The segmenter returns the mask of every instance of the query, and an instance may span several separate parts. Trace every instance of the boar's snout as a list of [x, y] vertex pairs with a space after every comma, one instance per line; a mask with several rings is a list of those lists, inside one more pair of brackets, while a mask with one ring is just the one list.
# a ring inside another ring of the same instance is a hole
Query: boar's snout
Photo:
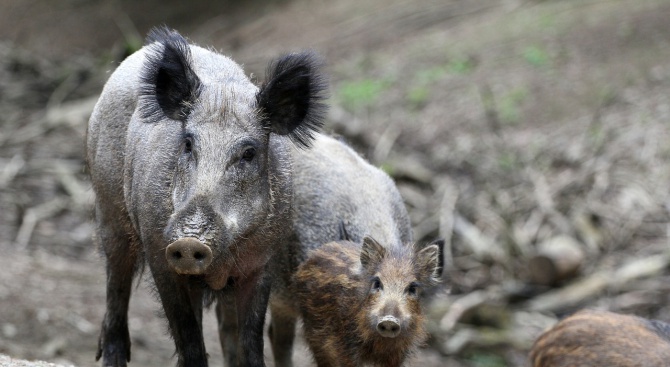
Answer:
[[391, 316], [385, 316], [380, 319], [377, 325], [377, 331], [381, 336], [389, 338], [395, 338], [400, 334], [401, 328], [398, 318]]
[[179, 274], [192, 275], [199, 275], [204, 274], [209, 265], [211, 264], [213, 257], [210, 247], [206, 245], [194, 238], [183, 238], [175, 241], [167, 246], [165, 254], [169, 265], [172, 270]]

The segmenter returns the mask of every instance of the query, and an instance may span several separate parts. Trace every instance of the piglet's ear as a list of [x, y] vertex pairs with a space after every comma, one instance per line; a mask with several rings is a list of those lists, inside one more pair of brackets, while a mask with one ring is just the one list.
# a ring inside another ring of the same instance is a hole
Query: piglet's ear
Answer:
[[433, 284], [438, 282], [442, 271], [439, 258], [440, 258], [441, 252], [438, 244], [433, 243], [416, 252], [415, 258], [416, 270], [421, 280], [429, 284]]
[[192, 106], [200, 94], [201, 83], [192, 66], [193, 62], [188, 42], [177, 32], [166, 27], [152, 29], [147, 39], [147, 51], [146, 60], [141, 73], [141, 80], [140, 97], [142, 101], [141, 111], [143, 117], [149, 122], [156, 122], [165, 117], [176, 120], [184, 120], [190, 112]]
[[365, 236], [363, 240], [363, 244], [361, 249], [360, 258], [361, 263], [364, 269], [371, 270], [381, 263], [386, 253], [386, 249], [384, 247], [371, 237]]
[[327, 97], [328, 82], [320, 70], [323, 62], [312, 52], [301, 52], [287, 55], [276, 60], [269, 65], [265, 82], [261, 87], [257, 97], [257, 104], [260, 110], [262, 122], [271, 132], [281, 135], [288, 135], [298, 146], [306, 148], [310, 146], [314, 138], [314, 133], [319, 131], [322, 125], [328, 108], [324, 102]]
[[445, 240], [443, 239], [437, 239], [430, 243], [429, 246], [432, 245], [436, 245], [438, 248], [438, 264], [437, 277], [441, 277], [443, 273], [445, 264], [444, 263], [444, 252]]

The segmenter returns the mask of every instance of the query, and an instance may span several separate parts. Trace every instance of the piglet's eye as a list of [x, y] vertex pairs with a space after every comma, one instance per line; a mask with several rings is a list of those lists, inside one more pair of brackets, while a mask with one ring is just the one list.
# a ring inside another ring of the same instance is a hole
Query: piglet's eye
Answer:
[[418, 294], [420, 286], [418, 283], [414, 282], [412, 282], [407, 288], [407, 293], [414, 296]]
[[242, 155], [242, 160], [245, 161], [249, 162], [252, 161], [256, 154], [256, 152], [255, 148], [251, 147], [249, 147], [245, 149]]
[[374, 292], [378, 291], [383, 290], [383, 286], [381, 280], [380, 281], [379, 277], [374, 277], [371, 282], [371, 291]]

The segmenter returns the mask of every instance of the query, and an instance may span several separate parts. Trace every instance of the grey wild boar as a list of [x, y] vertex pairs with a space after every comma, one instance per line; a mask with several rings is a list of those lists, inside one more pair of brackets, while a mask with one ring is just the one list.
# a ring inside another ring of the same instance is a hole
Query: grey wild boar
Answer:
[[[411, 224], [401, 196], [394, 182], [387, 174], [371, 165], [347, 145], [336, 139], [317, 133], [310, 150], [290, 147], [293, 179], [290, 239], [284, 249], [278, 252], [269, 266], [273, 277], [272, 294], [270, 300], [271, 321], [269, 331], [275, 366], [282, 367], [292, 366], [291, 358], [297, 320], [301, 314], [292, 285], [292, 279], [299, 266], [306, 260], [309, 252], [329, 242], [345, 238], [361, 244], [365, 235], [369, 235], [388, 246], [400, 246], [412, 242]], [[217, 309], [224, 335], [234, 335], [236, 324], [225, 320], [235, 320], [234, 312], [223, 303], [223, 307]], [[235, 353], [238, 349], [234, 339], [224, 338], [221, 343], [229, 365], [234, 365]]]
[[346, 238], [361, 244], [364, 236], [369, 235], [385, 244], [398, 246], [412, 242], [411, 224], [403, 200], [392, 179], [384, 172], [371, 165], [347, 145], [336, 139], [317, 133], [312, 149], [307, 151], [291, 148], [293, 171], [292, 230], [286, 250], [278, 253], [271, 265], [274, 282], [270, 301], [271, 319], [269, 334], [276, 366], [292, 366], [291, 355], [296, 322], [300, 314], [295, 294], [292, 290], [292, 279], [299, 265], [305, 261], [309, 252], [329, 242], [342, 239], [341, 227], [346, 228]]
[[[295, 298], [289, 288], [291, 279], [299, 264], [305, 260], [308, 251], [340, 237], [338, 230], [340, 223], [345, 223], [351, 239], [360, 242], [365, 234], [371, 234], [388, 244], [404, 244], [412, 241], [409, 218], [401, 198], [393, 182], [385, 173], [369, 164], [345, 144], [335, 139], [315, 133], [312, 149], [308, 151], [292, 145], [288, 148], [289, 161], [292, 168], [291, 206], [288, 243], [276, 252], [275, 260], [269, 264], [275, 289], [271, 300], [272, 318], [270, 333], [276, 365], [281, 366], [292, 365], [290, 360], [296, 320], [299, 314]], [[235, 337], [238, 317], [232, 303], [218, 302], [217, 307], [221, 331], [221, 342], [229, 365], [235, 365], [240, 347]]]
[[266, 267], [276, 253], [281, 252], [291, 232], [292, 151], [308, 147], [323, 120], [327, 87], [318, 59], [310, 52], [285, 55], [269, 65], [265, 83], [255, 86], [234, 61], [215, 52], [190, 44], [176, 32], [163, 28], [151, 32], [144, 47], [126, 59], [109, 78], [90, 119], [87, 134], [87, 159], [93, 187], [96, 194], [95, 211], [96, 229], [95, 238], [106, 258], [107, 304], [96, 359], [102, 358], [104, 366], [125, 366], [130, 359], [130, 341], [127, 318], [133, 278], [147, 263], [175, 345], [178, 366], [204, 366], [208, 365], [201, 325], [203, 304], [216, 301], [217, 309], [225, 307], [240, 326], [238, 334], [221, 335], [223, 340], [236, 342], [235, 363], [241, 366], [263, 366], [263, 327], [272, 278]]
[[436, 284], [440, 274], [439, 261], [441, 241], [423, 247], [410, 245], [385, 247], [370, 237], [364, 237], [362, 245], [348, 241], [331, 242], [313, 251], [295, 274], [294, 285], [303, 320], [305, 336], [318, 366], [351, 367], [366, 365], [385, 367], [397, 367], [403, 365], [406, 360], [427, 337], [420, 301], [421, 288]]
[[[309, 252], [331, 241], [346, 239], [361, 243], [365, 235], [371, 235], [385, 244], [401, 246], [412, 241], [411, 224], [401, 196], [392, 180], [387, 174], [371, 165], [347, 145], [336, 139], [317, 133], [309, 151], [291, 146], [289, 152], [292, 168], [291, 228], [288, 242], [269, 264], [273, 280], [272, 293], [270, 300], [271, 319], [269, 334], [276, 366], [290, 366], [297, 319], [300, 315], [299, 308], [292, 286], [292, 279], [300, 264], [306, 260]], [[217, 309], [223, 336], [236, 334], [235, 314], [228, 304], [222, 303]], [[228, 365], [234, 365], [238, 348], [235, 339], [223, 337], [221, 341]]]

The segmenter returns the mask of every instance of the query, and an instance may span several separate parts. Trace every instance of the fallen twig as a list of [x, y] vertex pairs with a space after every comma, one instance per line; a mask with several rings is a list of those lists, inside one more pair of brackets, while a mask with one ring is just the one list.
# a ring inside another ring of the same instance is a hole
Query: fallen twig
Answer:
[[0, 173], [0, 188], [7, 187], [9, 184], [19, 172], [25, 166], [25, 162], [23, 158], [20, 154], [16, 154], [5, 164]]
[[442, 178], [442, 184], [439, 191], [442, 191], [442, 199], [439, 208], [439, 222], [438, 227], [439, 237], [443, 239], [445, 244], [443, 250], [443, 254], [444, 264], [447, 269], [450, 269], [453, 263], [453, 256], [451, 248], [452, 236], [454, 230], [455, 214], [455, 207], [459, 195], [458, 188], [447, 178]]
[[464, 243], [468, 245], [469, 248], [477, 259], [481, 261], [493, 260], [501, 264], [506, 264], [506, 255], [499, 245], [494, 240], [487, 236], [465, 218], [455, 213], [453, 225], [454, 232], [458, 234], [464, 238]]
[[386, 161], [395, 143], [402, 132], [400, 128], [394, 125], [390, 125], [382, 134], [377, 141], [377, 143], [375, 144], [372, 157], [374, 162], [378, 163], [382, 163]]
[[548, 292], [529, 301], [525, 308], [532, 311], [550, 311], [554, 312], [571, 307], [575, 306], [587, 300], [597, 296], [602, 292], [610, 288], [614, 288], [632, 280], [657, 275], [667, 267], [670, 263], [670, 252], [659, 254], [640, 259], [633, 260], [616, 270], [602, 270], [574, 282], [560, 289]]
[[7, 144], [20, 145], [36, 138], [61, 125], [67, 125], [72, 127], [83, 128], [88, 120], [98, 99], [98, 95], [84, 99], [70, 102], [48, 109], [43, 117], [34, 119], [31, 123], [19, 129], [11, 134], [1, 136], [0, 146]]
[[56, 161], [54, 167], [57, 176], [62, 185], [71, 198], [75, 205], [80, 208], [89, 207], [93, 204], [93, 195], [91, 190], [87, 190], [81, 182], [75, 176], [72, 170], [67, 167], [66, 164]]
[[15, 241], [19, 247], [23, 248], [27, 247], [36, 225], [40, 221], [53, 216], [67, 207], [69, 200], [63, 197], [58, 197], [47, 202], [31, 208], [27, 210], [24, 216]]

